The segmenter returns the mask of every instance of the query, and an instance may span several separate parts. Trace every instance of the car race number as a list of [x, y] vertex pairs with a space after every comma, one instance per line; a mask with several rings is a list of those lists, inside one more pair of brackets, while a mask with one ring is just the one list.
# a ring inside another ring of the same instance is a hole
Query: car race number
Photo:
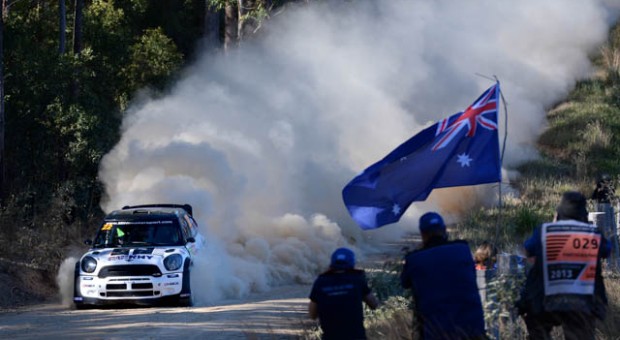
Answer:
[[591, 295], [594, 291], [594, 284], [597, 265], [597, 257], [601, 243], [601, 236], [595, 226], [577, 221], [563, 221], [559, 222], [544, 224], [542, 228], [543, 258], [543, 263], [545, 290], [545, 295], [568, 294], [578, 294]]

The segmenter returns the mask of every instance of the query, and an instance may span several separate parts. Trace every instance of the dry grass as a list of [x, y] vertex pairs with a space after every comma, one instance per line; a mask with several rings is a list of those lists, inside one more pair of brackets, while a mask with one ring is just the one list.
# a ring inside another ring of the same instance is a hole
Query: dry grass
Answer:
[[617, 274], [610, 274], [612, 273], [606, 275], [605, 284], [609, 301], [608, 315], [605, 321], [597, 325], [598, 330], [597, 339], [604, 340], [616, 340], [620, 339], [620, 276]]

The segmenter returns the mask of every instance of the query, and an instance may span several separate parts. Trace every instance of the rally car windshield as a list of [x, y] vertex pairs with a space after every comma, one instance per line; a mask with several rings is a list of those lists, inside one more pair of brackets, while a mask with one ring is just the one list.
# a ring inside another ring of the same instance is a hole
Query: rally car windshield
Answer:
[[148, 221], [150, 222], [126, 223], [121, 222], [105, 223], [99, 231], [97, 235], [93, 246], [94, 248], [123, 247], [168, 246], [182, 245], [182, 240], [179, 228], [171, 221]]

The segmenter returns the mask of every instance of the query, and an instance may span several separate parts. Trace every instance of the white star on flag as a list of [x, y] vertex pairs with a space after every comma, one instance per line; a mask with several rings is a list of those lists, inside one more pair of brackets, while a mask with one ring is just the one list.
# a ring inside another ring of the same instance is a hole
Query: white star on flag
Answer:
[[399, 214], [401, 210], [400, 206], [396, 203], [393, 206], [392, 211], [394, 215], [398, 215]]
[[456, 156], [458, 157], [457, 162], [462, 166], [460, 167], [465, 167], [465, 166], [469, 167], [470, 165], [470, 163], [473, 159], [469, 157], [470, 156], [464, 153]]

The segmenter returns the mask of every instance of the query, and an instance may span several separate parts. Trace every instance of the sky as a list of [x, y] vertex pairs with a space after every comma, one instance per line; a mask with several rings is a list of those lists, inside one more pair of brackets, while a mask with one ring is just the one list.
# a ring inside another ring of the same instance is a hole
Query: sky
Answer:
[[417, 217], [433, 209], [453, 219], [476, 204], [488, 204], [497, 186], [445, 189], [425, 202], [414, 203], [399, 223], [364, 232], [352, 222], [341, 199], [341, 190], [349, 180], [426, 126], [468, 107], [498, 77], [507, 104], [508, 128], [504, 131], [504, 110], [500, 116], [500, 136], [508, 135], [503, 165], [507, 183], [519, 163], [536, 158], [535, 140], [546, 127], [545, 112], [563, 100], [578, 80], [591, 76], [593, 69], [589, 57], [605, 42], [610, 26], [617, 19], [620, 7], [615, 0], [525, 0], [508, 2], [492, 0], [449, 1], [393, 0], [389, 1], [324, 1], [287, 7], [262, 26], [256, 37], [228, 53], [206, 50], [166, 95], [155, 98], [144, 90], [125, 115], [120, 142], [103, 159], [99, 172], [107, 194], [101, 205], [106, 213], [126, 205], [157, 203], [190, 203], [208, 244], [196, 259], [192, 279], [197, 303], [208, 304], [229, 298], [237, 298], [281, 284], [308, 284], [328, 266], [330, 253], [340, 246], [351, 247], [361, 259], [385, 244], [417, 229]]

